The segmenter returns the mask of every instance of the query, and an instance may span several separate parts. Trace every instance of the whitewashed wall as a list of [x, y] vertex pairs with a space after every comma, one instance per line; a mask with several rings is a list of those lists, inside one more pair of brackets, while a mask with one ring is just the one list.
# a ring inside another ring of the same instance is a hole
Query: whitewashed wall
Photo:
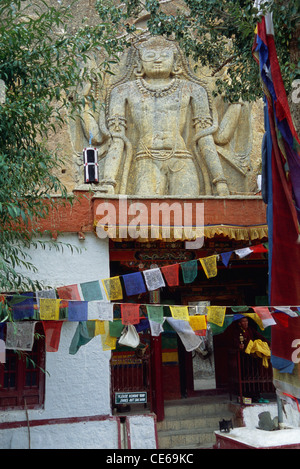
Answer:
[[[77, 322], [65, 322], [62, 327], [59, 351], [46, 354], [46, 375], [45, 404], [44, 409], [34, 410], [29, 410], [29, 420], [99, 416], [111, 416], [110, 397], [110, 368], [109, 363], [111, 352], [102, 350], [100, 335], [94, 338], [74, 355], [69, 355], [69, 347], [77, 326]], [[85, 240], [79, 241], [77, 234], [59, 236], [58, 241], [69, 243], [81, 249], [80, 253], [75, 250], [71, 253], [70, 249], [64, 248], [63, 252], [54, 250], [40, 249], [31, 251], [32, 263], [38, 268], [38, 272], [30, 276], [51, 286], [55, 287], [90, 281], [109, 277], [109, 252], [107, 239], [101, 240], [93, 234], [87, 234]], [[61, 425], [49, 425], [41, 427], [33, 427], [31, 433], [31, 447], [53, 448], [58, 447], [74, 448], [79, 447], [116, 448], [118, 443], [117, 421], [111, 417], [102, 421]], [[0, 448], [21, 448], [28, 447], [28, 432], [26, 428], [0, 430]], [[26, 421], [25, 410], [0, 412], [0, 423], [7, 422]], [[88, 435], [93, 434], [92, 440]], [[82, 431], [82, 440], [79, 439]]]

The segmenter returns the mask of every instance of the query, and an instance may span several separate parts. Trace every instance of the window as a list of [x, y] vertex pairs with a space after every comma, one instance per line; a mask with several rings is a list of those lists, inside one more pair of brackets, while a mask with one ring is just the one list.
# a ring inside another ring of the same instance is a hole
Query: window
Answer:
[[26, 407], [30, 409], [42, 407], [44, 402], [45, 376], [45, 342], [43, 329], [41, 323], [37, 323], [35, 329], [39, 336], [35, 341], [31, 352], [23, 352], [17, 353], [12, 350], [6, 350], [6, 364], [0, 363], [0, 409], [23, 409]]

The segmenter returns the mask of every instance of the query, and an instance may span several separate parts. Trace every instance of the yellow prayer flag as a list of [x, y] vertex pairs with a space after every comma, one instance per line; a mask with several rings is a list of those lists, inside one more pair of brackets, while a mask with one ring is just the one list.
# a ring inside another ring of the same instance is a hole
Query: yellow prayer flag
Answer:
[[106, 279], [102, 279], [102, 281], [107, 297], [110, 301], [119, 300], [123, 298], [123, 293], [119, 275], [115, 277], [108, 278]]
[[203, 258], [199, 258], [199, 260], [202, 266], [207, 277], [208, 278], [215, 277], [217, 274], [217, 255], [212, 255], [214, 256], [210, 256]]
[[223, 326], [225, 317], [226, 310], [226, 306], [208, 306], [207, 309], [207, 321], [215, 324], [221, 327]]
[[60, 299], [40, 298], [39, 303], [40, 301], [40, 319], [43, 320], [59, 320], [59, 308], [61, 300]]
[[100, 335], [101, 335], [105, 334], [105, 330], [104, 321], [102, 320], [95, 320], [95, 336]]
[[186, 306], [170, 306], [171, 314], [174, 319], [189, 321], [188, 307]]
[[262, 321], [260, 317], [259, 317], [257, 313], [243, 313], [245, 312], [241, 313], [245, 316], [250, 318], [254, 320], [254, 322], [256, 322], [261, 330], [264, 330], [264, 326]]
[[189, 317], [189, 321], [191, 328], [195, 331], [201, 330], [205, 330], [207, 327], [206, 319], [205, 315], [194, 315], [196, 316], [191, 316]]
[[116, 347], [117, 341], [117, 337], [114, 337], [110, 336], [109, 329], [109, 322], [107, 321], [102, 321], [103, 323], [104, 332], [101, 336], [102, 347], [103, 351], [114, 350]]

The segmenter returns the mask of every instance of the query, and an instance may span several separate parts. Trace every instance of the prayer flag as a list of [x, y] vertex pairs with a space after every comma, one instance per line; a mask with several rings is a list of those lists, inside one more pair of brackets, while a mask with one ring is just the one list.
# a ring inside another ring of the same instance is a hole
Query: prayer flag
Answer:
[[95, 320], [95, 336], [100, 335], [106, 334], [105, 333], [105, 328], [104, 321], [102, 320]]
[[19, 295], [14, 295], [10, 298], [9, 303], [12, 308], [13, 318], [15, 321], [26, 319], [30, 319], [34, 318], [34, 311], [35, 297], [33, 293], [29, 292], [30, 293], [26, 293]]
[[196, 334], [197, 335], [203, 335], [199, 332], [205, 330], [207, 329], [207, 327], [206, 319], [205, 315], [195, 315], [189, 317], [189, 321], [190, 325]]
[[161, 272], [159, 268], [154, 268], [144, 271], [143, 272], [143, 273], [148, 290], [151, 291], [156, 290], [162, 287], [165, 287], [165, 283]]
[[222, 327], [224, 323], [225, 316], [226, 310], [226, 305], [225, 307], [221, 306], [208, 306], [207, 309], [207, 321], [217, 325], [220, 327]]
[[255, 253], [263, 253], [268, 252], [268, 249], [262, 244], [258, 244], [260, 245], [251, 246], [250, 249]]
[[147, 305], [146, 306], [147, 312], [149, 320], [149, 321], [153, 321], [158, 323], [163, 324], [164, 320], [163, 313], [163, 306]]
[[88, 282], [80, 283], [80, 287], [82, 294], [82, 299], [86, 301], [90, 301], [101, 300], [103, 299], [102, 291], [101, 290], [100, 283], [97, 279], [96, 281], [92, 281]]
[[[289, 304], [300, 305], [300, 245], [297, 241], [299, 237], [300, 207], [300, 141], [295, 129], [289, 107], [276, 51], [272, 13], [267, 13], [257, 25], [253, 51], [253, 55], [259, 66], [265, 97], [265, 137], [263, 141], [263, 179], [266, 183], [264, 200], [267, 205], [267, 215], [269, 238], [269, 301], [271, 305]], [[257, 0], [256, 5], [260, 10], [261, 1]]]
[[179, 284], [179, 264], [173, 264], [171, 265], [163, 266], [160, 268], [167, 283], [169, 287], [174, 286], [178, 286]]
[[57, 292], [58, 296], [60, 299], [74, 300], [81, 300], [81, 296], [77, 284], [73, 284], [73, 285], [64, 286], [60, 287], [57, 288]]
[[31, 351], [33, 346], [34, 340], [35, 321], [25, 321], [23, 322], [7, 322], [6, 340], [5, 343], [6, 349], [20, 350], [25, 351]]
[[49, 352], [57, 352], [59, 347], [61, 331], [63, 321], [42, 321], [42, 323], [45, 334], [46, 351]]
[[135, 304], [127, 303], [128, 304], [122, 303], [121, 306], [121, 314], [122, 324], [125, 325], [134, 324], [132, 325], [137, 324], [140, 322], [139, 309], [140, 305], [139, 304]]
[[136, 273], [127, 274], [122, 276], [127, 296], [131, 296], [140, 294], [146, 292], [146, 289], [142, 274], [141, 272], [134, 272]]
[[194, 350], [199, 346], [201, 342], [201, 338], [197, 336], [191, 327], [188, 321], [182, 320], [178, 320], [174, 318], [167, 317], [166, 320], [177, 333], [179, 336], [187, 352]]
[[253, 307], [253, 309], [258, 316], [259, 316], [262, 322], [264, 328], [265, 328], [272, 325], [276, 325], [276, 322], [270, 312], [268, 307]]
[[202, 266], [207, 277], [208, 278], [215, 277], [217, 274], [217, 255], [213, 255], [213, 256], [206, 257], [204, 258], [200, 258], [199, 260]]
[[108, 325], [109, 333], [111, 337], [114, 337], [119, 338], [124, 328], [124, 326], [121, 320], [120, 319], [116, 319], [114, 320], [109, 322]]
[[[106, 320], [104, 323], [105, 331], [105, 333], [101, 335], [102, 348], [104, 352], [105, 351], [114, 350], [116, 347], [117, 341], [117, 337], [112, 337], [110, 334], [110, 329], [111, 323], [108, 323]], [[122, 330], [124, 326], [122, 324]]]
[[160, 335], [164, 330], [163, 327], [163, 323], [160, 323], [155, 321], [149, 320], [151, 335], [156, 337]]
[[180, 264], [182, 272], [183, 280], [185, 284], [190, 283], [191, 283], [196, 279], [198, 272], [198, 264], [197, 259], [193, 259], [195, 260], [188, 261]]
[[228, 267], [229, 261], [231, 256], [233, 252], [234, 251], [229, 251], [231, 252], [227, 252], [221, 253], [221, 257], [223, 264], [227, 267]]
[[90, 333], [90, 329], [88, 327], [87, 321], [83, 321], [85, 322], [79, 322], [69, 348], [69, 354], [74, 355], [77, 353], [81, 346], [86, 345], [94, 336], [94, 335]]
[[115, 277], [108, 278], [106, 279], [102, 279], [102, 281], [108, 300], [112, 301], [119, 300], [123, 299], [123, 292], [122, 287], [119, 276], [115, 276]]
[[59, 310], [61, 299], [42, 298], [40, 300], [40, 319], [43, 320], [59, 320]]
[[86, 301], [69, 301], [68, 310], [68, 320], [71, 321], [87, 321], [88, 311], [88, 302]]
[[89, 301], [88, 304], [88, 320], [103, 320], [113, 321], [113, 312], [114, 304], [109, 302], [97, 301]]
[[243, 258], [247, 256], [253, 252], [249, 247], [245, 247], [247, 248], [238, 249], [234, 251], [239, 257], [239, 258]]
[[186, 306], [170, 306], [171, 314], [174, 319], [182, 320], [185, 321], [189, 321], [188, 307]]

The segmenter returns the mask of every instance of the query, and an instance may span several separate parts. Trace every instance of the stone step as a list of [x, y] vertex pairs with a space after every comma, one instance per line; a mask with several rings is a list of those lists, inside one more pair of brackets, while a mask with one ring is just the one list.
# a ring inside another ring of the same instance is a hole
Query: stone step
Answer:
[[174, 417], [170, 418], [170, 417], [165, 418], [164, 421], [157, 423], [157, 431], [179, 430], [201, 428], [211, 428], [216, 430], [219, 429], [219, 421], [223, 419], [229, 420], [233, 415], [228, 411], [223, 410], [220, 414], [194, 415], [190, 417], [186, 415], [182, 418]]
[[196, 428], [192, 431], [189, 429], [182, 430], [164, 431], [158, 432], [158, 443], [159, 449], [166, 449], [191, 448], [189, 449], [201, 447], [212, 448], [216, 441], [214, 432], [211, 428], [210, 432], [207, 428]]
[[223, 419], [230, 420], [234, 415], [230, 412], [228, 399], [217, 396], [207, 396], [205, 397], [179, 400], [165, 403], [165, 419], [161, 422], [157, 423], [158, 444], [160, 449], [181, 449], [212, 448], [216, 441], [214, 432], [219, 429], [219, 421]]

